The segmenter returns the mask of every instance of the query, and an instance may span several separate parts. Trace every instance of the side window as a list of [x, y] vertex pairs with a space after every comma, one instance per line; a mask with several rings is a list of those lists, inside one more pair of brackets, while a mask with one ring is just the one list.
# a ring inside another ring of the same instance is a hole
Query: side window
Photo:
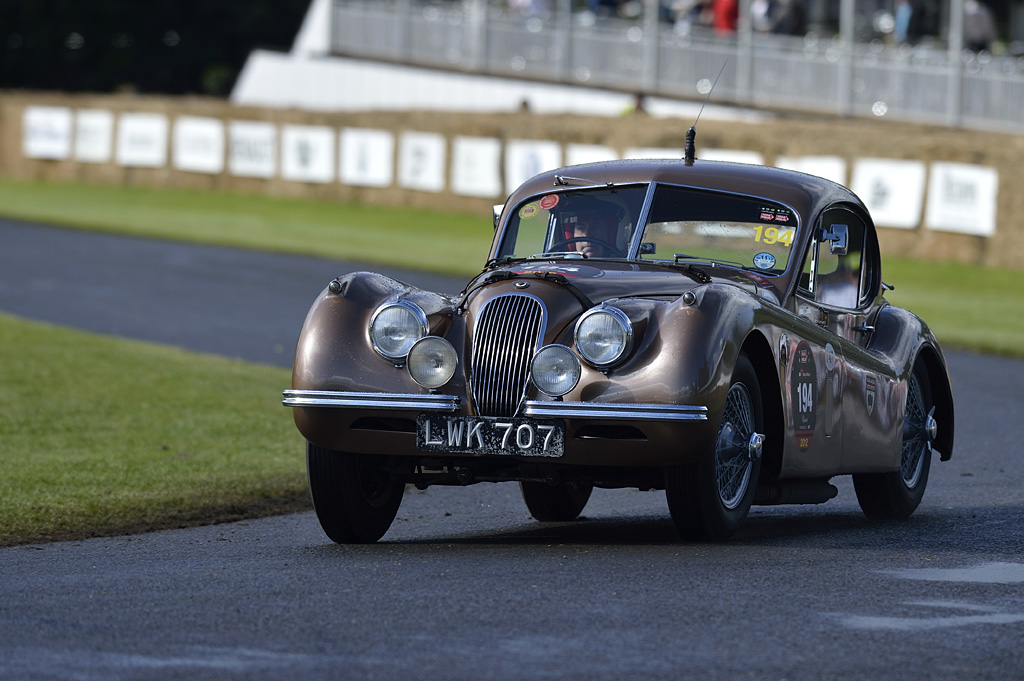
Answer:
[[862, 299], [865, 240], [865, 226], [856, 214], [842, 207], [825, 211], [818, 233], [816, 279], [814, 289], [815, 300], [825, 305], [853, 309], [858, 308]]

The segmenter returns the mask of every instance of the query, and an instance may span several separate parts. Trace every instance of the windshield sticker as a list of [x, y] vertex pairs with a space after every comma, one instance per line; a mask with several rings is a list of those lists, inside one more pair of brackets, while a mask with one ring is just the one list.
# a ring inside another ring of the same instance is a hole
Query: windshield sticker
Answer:
[[760, 215], [759, 217], [762, 222], [773, 222], [777, 223], [788, 224], [792, 222], [792, 215], [788, 210], [772, 207], [761, 207], [759, 210]]
[[771, 254], [766, 252], [762, 252], [755, 255], [753, 259], [753, 263], [758, 269], [767, 270], [774, 268], [777, 259]]
[[809, 342], [801, 341], [797, 346], [793, 355], [792, 369], [790, 377], [790, 387], [794, 432], [799, 450], [809, 449], [815, 431], [817, 407], [816, 403], [817, 387], [816, 365]]
[[756, 225], [753, 227], [755, 234], [755, 242], [762, 243], [769, 245], [780, 244], [787, 248], [791, 246], [795, 236], [795, 230], [791, 227], [784, 227], [780, 228], [773, 226], [765, 227], [761, 225]]
[[559, 195], [555, 194], [551, 194], [543, 197], [540, 201], [540, 208], [546, 210], [550, 210], [559, 204], [560, 199]]
[[539, 212], [539, 209], [537, 203], [531, 203], [522, 207], [519, 212], [519, 216], [521, 220], [528, 220], [536, 217]]

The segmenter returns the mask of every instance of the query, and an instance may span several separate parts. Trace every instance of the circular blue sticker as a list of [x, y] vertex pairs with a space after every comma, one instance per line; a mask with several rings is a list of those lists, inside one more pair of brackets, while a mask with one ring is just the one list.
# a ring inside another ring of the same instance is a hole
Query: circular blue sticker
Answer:
[[762, 252], [755, 255], [753, 259], [753, 263], [758, 269], [768, 270], [774, 268], [777, 259], [771, 254], [766, 252]]

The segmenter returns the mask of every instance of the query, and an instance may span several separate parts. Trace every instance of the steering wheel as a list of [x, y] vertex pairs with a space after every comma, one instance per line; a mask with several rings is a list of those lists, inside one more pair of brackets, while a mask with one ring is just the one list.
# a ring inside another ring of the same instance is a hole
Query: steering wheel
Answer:
[[600, 257], [617, 257], [622, 258], [626, 257], [624, 252], [613, 244], [604, 240], [598, 238], [586, 236], [580, 237], [572, 237], [564, 239], [552, 244], [549, 252], [558, 250], [559, 247], [579, 242], [586, 242], [601, 246], [605, 249], [605, 256]]

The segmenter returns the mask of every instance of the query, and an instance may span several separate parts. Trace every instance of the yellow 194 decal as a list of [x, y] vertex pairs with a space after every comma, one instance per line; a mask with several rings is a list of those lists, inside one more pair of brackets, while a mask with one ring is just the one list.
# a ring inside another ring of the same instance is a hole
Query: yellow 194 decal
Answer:
[[779, 228], [772, 226], [765, 227], [761, 225], [754, 225], [755, 234], [755, 241], [761, 243], [771, 245], [779, 243], [787, 247], [791, 247], [795, 234], [793, 228]]

